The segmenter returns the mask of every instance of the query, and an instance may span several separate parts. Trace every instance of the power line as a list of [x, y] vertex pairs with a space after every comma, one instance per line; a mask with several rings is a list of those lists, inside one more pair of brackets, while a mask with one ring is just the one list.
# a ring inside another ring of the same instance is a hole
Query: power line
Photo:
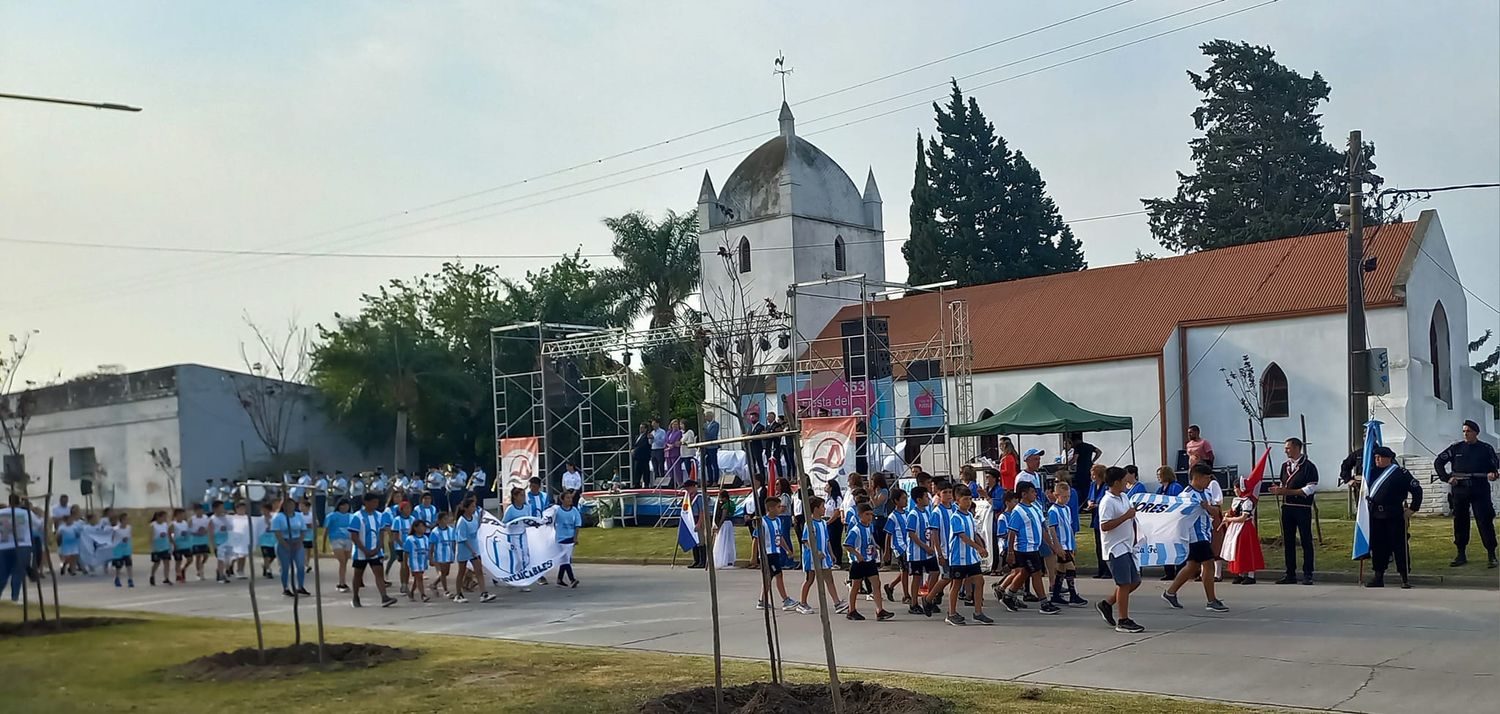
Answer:
[[[0, 242], [48, 247], [113, 250], [139, 252], [202, 255], [220, 255], [289, 258], [409, 259], [455, 259], [474, 260], [555, 259], [563, 255], [559, 253], [504, 253], [500, 254], [456, 253], [380, 253], [356, 252], [279, 251], [251, 249], [229, 249], [177, 246], [123, 244], [0, 237]], [[1063, 222], [1068, 225], [1143, 214], [1143, 210], [1087, 217]], [[906, 242], [907, 237], [895, 237], [878, 240], [850, 240], [845, 245]], [[753, 252], [793, 250], [795, 246], [764, 246], [751, 248]], [[613, 258], [613, 253], [580, 253], [579, 256], [589, 258]], [[706, 255], [716, 251], [701, 251]]]
[[[338, 234], [346, 231], [382, 223], [424, 211], [553, 177], [664, 146], [759, 118], [777, 114], [775, 109], [745, 115], [741, 117], [576, 164], [547, 171], [521, 179], [368, 219], [268, 244], [272, 247]], [[1122, 0], [1112, 4], [943, 57], [925, 62], [811, 97], [800, 103], [812, 103], [864, 87], [1052, 29], [1134, 2], [1134, 0]], [[746, 140], [760, 138], [763, 133], [747, 138], [719, 144], [692, 154], [684, 154], [635, 168], [595, 177], [589, 181], [596, 181], [738, 143]], [[574, 183], [509, 199], [515, 201], [578, 185]], [[398, 230], [428, 221], [419, 221], [387, 229]], [[184, 268], [201, 269], [205, 264]], [[324, 245], [337, 245], [340, 241]]]
[[[692, 156], [725, 146], [763, 137], [764, 133], [650, 163], [644, 165], [522, 196], [464, 209], [447, 214], [443, 214], [400, 226], [382, 229], [333, 241], [328, 245], [335, 245], [395, 230], [400, 230], [524, 198], [584, 184], [678, 159]], [[1060, 67], [1188, 29], [1272, 4], [1279, 0], [1265, 0], [1258, 4], [1221, 14], [1169, 30], [1033, 70], [986, 83], [973, 88], [971, 92]], [[673, 173], [687, 167], [682, 165], [677, 167], [520, 206], [488, 213], [419, 230], [401, 237], [408, 238], [435, 230], [439, 230], [532, 208]], [[101, 291], [95, 295], [84, 296], [71, 304], [78, 304], [102, 297], [136, 293], [154, 288], [166, 281], [167, 277], [159, 277], [156, 284], [133, 285], [122, 290], [116, 289]], [[808, 135], [819, 134], [926, 105], [925, 101], [819, 130]], [[1179, 11], [1164, 17], [1173, 17], [1227, 0], [1214, 0], [1185, 11]], [[737, 151], [702, 160], [705, 163], [736, 156], [741, 153]], [[225, 274], [221, 271], [217, 273], [207, 273], [189, 279], [194, 280]], [[1119, 31], [1097, 36], [1087, 42], [1114, 35]], [[184, 281], [175, 281], [173, 285], [180, 285]], [[228, 272], [235, 272], [236, 268], [228, 268]], [[809, 123], [825, 118], [820, 116]], [[371, 244], [382, 241], [370, 241], [364, 244]]]

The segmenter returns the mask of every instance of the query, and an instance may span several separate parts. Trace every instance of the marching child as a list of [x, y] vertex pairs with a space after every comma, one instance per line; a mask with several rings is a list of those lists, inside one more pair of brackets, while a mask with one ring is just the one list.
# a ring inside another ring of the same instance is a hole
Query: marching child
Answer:
[[481, 593], [481, 602], [490, 602], [496, 597], [488, 592], [479, 549], [479, 529], [481, 518], [475, 497], [469, 496], [461, 505], [455, 528], [458, 568], [455, 580], [455, 592], [452, 600], [457, 603], [465, 603], [469, 601], [463, 595], [466, 585], [466, 569], [472, 568]]
[[194, 514], [189, 521], [189, 530], [191, 534], [191, 550], [193, 562], [198, 580], [204, 581], [204, 567], [209, 555], [209, 539], [210, 521], [205, 509]]
[[328, 544], [338, 563], [338, 583], [335, 589], [339, 592], [349, 592], [346, 575], [353, 547], [350, 535], [351, 505], [347, 499], [340, 498], [335, 505], [335, 510], [328, 514], [324, 525]]
[[384, 516], [377, 509], [381, 497], [375, 493], [367, 493], [363, 496], [364, 508], [358, 513], [353, 515], [348, 526], [351, 540], [355, 547], [354, 570], [354, 581], [352, 589], [352, 607], [362, 607], [358, 594], [364, 583], [364, 573], [366, 569], [372, 569], [383, 607], [388, 607], [396, 603], [396, 599], [387, 594], [387, 585], [382, 568], [383, 552], [383, 539], [388, 531]]
[[133, 582], [132, 537], [132, 531], [128, 521], [128, 512], [121, 511], [113, 520], [112, 541], [112, 557], [111, 564], [115, 571], [114, 587], [121, 587], [120, 573], [124, 570], [129, 588], [135, 587]]
[[[77, 574], [82, 572], [80, 561], [80, 547], [82, 531], [82, 523], [77, 519], [76, 510], [65, 516], [63, 524], [57, 529], [57, 535], [59, 554], [62, 560], [62, 569], [64, 574]], [[172, 576], [168, 568], [168, 580]]]
[[440, 592], [443, 597], [452, 597], [447, 582], [452, 564], [457, 558], [457, 536], [452, 524], [452, 515], [445, 510], [437, 518], [437, 526], [431, 534], [433, 545], [433, 562], [438, 573], [434, 586], [434, 592]]
[[[228, 542], [225, 547], [233, 554], [230, 569], [237, 579], [243, 580], [247, 578], [247, 559], [250, 553], [252, 536], [248, 528], [244, 530], [231, 529]], [[235, 523], [245, 523], [248, 519], [248, 504], [243, 500], [235, 502], [234, 515]]]
[[824, 499], [812, 496], [809, 501], [812, 517], [805, 520], [802, 556], [802, 565], [805, 577], [796, 611], [801, 614], [813, 614], [817, 611], [809, 605], [808, 595], [819, 578], [818, 567], [822, 568], [821, 579], [836, 612], [842, 613], [847, 609], [835, 586], [831, 571], [833, 565], [832, 548], [829, 540], [828, 525], [825, 520], [826, 506]]
[[276, 536], [271, 527], [273, 516], [272, 509], [269, 504], [263, 504], [263, 514], [260, 526], [259, 534], [256, 540], [260, 550], [263, 568], [262, 575], [264, 579], [273, 579], [271, 565], [276, 559]]
[[[1076, 536], [1072, 511], [1068, 507], [1071, 489], [1066, 479], [1059, 479], [1054, 483], [1053, 496], [1053, 506], [1048, 512], [1048, 527], [1061, 549], [1054, 551], [1056, 565], [1052, 575], [1053, 579], [1050, 600], [1053, 604], [1060, 606], [1083, 607], [1089, 603], [1076, 592], [1076, 566], [1075, 562]], [[1066, 583], [1067, 595], [1062, 591]]]
[[[760, 538], [765, 551], [767, 567], [770, 577], [782, 599], [782, 609], [788, 611], [795, 610], [798, 603], [789, 597], [785, 588], [782, 572], [788, 565], [790, 560], [787, 554], [792, 549], [783, 530], [781, 516], [782, 504], [778, 498], [766, 498], [764, 505], [764, 513], [761, 519]], [[769, 609], [769, 583], [763, 583], [761, 596], [757, 603], [757, 609]]]
[[157, 586], [156, 576], [158, 568], [162, 569], [164, 584], [172, 586], [171, 539], [170, 535], [171, 525], [167, 520], [165, 511], [158, 511], [153, 514], [151, 521], [151, 568], [148, 582], [150, 586]]
[[884, 586], [887, 601], [895, 602], [894, 588], [899, 583], [903, 595], [900, 602], [909, 603], [911, 599], [907, 583], [908, 577], [907, 539], [908, 501], [907, 493], [902, 488], [892, 488], [890, 492], [889, 501], [891, 505], [891, 512], [886, 521], [885, 527], [887, 534], [886, 542], [890, 561], [898, 567], [894, 582]]
[[387, 513], [385, 525], [390, 532], [392, 553], [385, 565], [385, 575], [389, 575], [393, 565], [400, 563], [400, 594], [409, 594], [409, 585], [410, 573], [404, 551], [405, 538], [409, 535], [415, 519], [411, 514], [411, 502], [403, 499], [398, 505], [393, 506]]
[[[510, 504], [502, 514], [502, 524], [507, 525], [506, 538], [508, 546], [509, 569], [512, 574], [521, 572], [529, 566], [529, 551], [526, 540], [527, 536], [525, 525], [511, 526], [509, 524], [531, 516], [532, 511], [529, 504], [531, 493], [518, 488], [512, 488]], [[530, 588], [523, 587], [520, 592], [530, 592]]]
[[927, 524], [930, 542], [934, 545], [939, 568], [938, 580], [931, 586], [923, 604], [924, 615], [931, 616], [939, 611], [944, 589], [953, 580], [949, 571], [949, 558], [945, 550], [950, 536], [951, 521], [955, 507], [953, 486], [945, 481], [938, 486], [939, 502], [929, 512], [932, 517]]
[[879, 573], [879, 552], [873, 531], [873, 508], [866, 503], [858, 507], [856, 522], [847, 531], [844, 546], [850, 557], [850, 576], [851, 584], [846, 619], [860, 621], [867, 619], [856, 610], [861, 582], [869, 584], [875, 604], [877, 622], [891, 619], [894, 615], [884, 609]]
[[1216, 612], [1226, 612], [1230, 609], [1216, 597], [1212, 572], [1203, 572], [1205, 564], [1212, 564], [1216, 558], [1212, 548], [1213, 522], [1219, 518], [1221, 513], [1219, 507], [1210, 501], [1207, 491], [1213, 479], [1213, 470], [1208, 464], [1201, 462], [1192, 466], [1190, 487], [1181, 494], [1197, 507], [1198, 514], [1192, 525], [1188, 547], [1187, 561], [1179, 570], [1172, 584], [1162, 593], [1162, 597], [1172, 608], [1182, 609], [1177, 593], [1188, 580], [1202, 574], [1201, 580], [1207, 600], [1206, 609]]
[[431, 559], [431, 540], [427, 533], [427, 523], [421, 520], [417, 520], [412, 523], [410, 534], [404, 539], [403, 550], [406, 556], [406, 564], [413, 585], [408, 593], [409, 600], [414, 600], [419, 596], [424, 604], [430, 601], [425, 588], [424, 577]]
[[216, 582], [229, 584], [229, 569], [232, 564], [233, 552], [228, 546], [229, 533], [231, 524], [228, 514], [222, 501], [215, 501], [212, 506], [209, 528], [212, 535], [213, 547], [216, 558]]
[[966, 624], [965, 619], [956, 611], [961, 591], [966, 588], [973, 594], [973, 620], [987, 626], [994, 622], [983, 613], [983, 586], [982, 563], [987, 556], [987, 551], [979, 537], [973, 513], [973, 492], [965, 487], [958, 491], [957, 508], [950, 517], [949, 540], [946, 550], [948, 556], [950, 577], [955, 586], [948, 599], [948, 615], [945, 621], [950, 625], [961, 626]]
[[[563, 546], [563, 551], [559, 559], [558, 586], [576, 588], [579, 582], [573, 571], [571, 560], [577, 541], [577, 536], [582, 524], [582, 514], [574, 502], [579, 491], [566, 488], [559, 499], [559, 505], [554, 514], [554, 525], [557, 542]], [[571, 578], [572, 582], [569, 586], [566, 581]]]
[[1135, 558], [1136, 527], [1134, 506], [1125, 497], [1128, 479], [1124, 470], [1116, 467], [1106, 469], [1105, 482], [1107, 492], [1097, 505], [1102, 541], [1103, 556], [1108, 563], [1116, 586], [1114, 592], [1098, 603], [1097, 607], [1106, 623], [1114, 627], [1117, 632], [1133, 634], [1143, 632], [1144, 628], [1133, 621], [1129, 615], [1129, 597], [1141, 584], [1139, 568]]
[[173, 560], [176, 565], [176, 582], [185, 582], [186, 570], [192, 558], [192, 545], [193, 541], [186, 512], [181, 507], [173, 510], [171, 522], [169, 526], [169, 537], [173, 550], [172, 554]]
[[[1016, 491], [1019, 501], [1008, 517], [1009, 523], [1007, 562], [1015, 568], [1001, 597], [1002, 603], [1013, 612], [1019, 610], [1019, 591], [1028, 578], [1035, 592], [1044, 594], [1043, 573], [1045, 568], [1041, 550], [1044, 543], [1053, 537], [1045, 526], [1046, 517], [1037, 501], [1037, 489], [1033, 483], [1018, 480]], [[1052, 615], [1061, 610], [1045, 598], [1040, 605], [1041, 614]], [[1061, 550], [1055, 539], [1049, 546], [1054, 550]]]
[[924, 591], [929, 592], [936, 581], [938, 573], [936, 553], [928, 538], [928, 520], [932, 517], [929, 512], [929, 490], [922, 486], [917, 486], [911, 493], [911, 506], [906, 523], [907, 533], [907, 560], [910, 572], [911, 602], [909, 610], [911, 614], [926, 614], [920, 602]]

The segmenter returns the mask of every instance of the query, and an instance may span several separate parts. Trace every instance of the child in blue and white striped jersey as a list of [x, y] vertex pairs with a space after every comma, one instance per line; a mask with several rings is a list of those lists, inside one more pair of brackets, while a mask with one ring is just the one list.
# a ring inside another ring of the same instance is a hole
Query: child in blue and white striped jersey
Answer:
[[945, 547], [950, 575], [954, 588], [949, 594], [947, 623], [951, 625], [966, 625], [966, 620], [956, 611], [961, 592], [966, 588], [972, 593], [974, 621], [987, 625], [994, 622], [983, 613], [983, 587], [982, 562], [987, 556], [987, 551], [980, 539], [973, 513], [973, 494], [970, 489], [960, 488], [957, 494], [957, 506], [949, 516], [948, 541]]
[[430, 535], [433, 545], [433, 562], [438, 574], [434, 584], [434, 591], [444, 597], [452, 598], [447, 583], [452, 564], [457, 558], [458, 537], [452, 523], [452, 515], [445, 510], [437, 516], [437, 525]]
[[411, 587], [408, 594], [409, 600], [415, 600], [419, 595], [423, 603], [430, 601], [425, 588], [425, 575], [430, 566], [432, 545], [430, 537], [426, 534], [427, 526], [425, 521], [415, 520], [411, 526], [410, 533], [403, 541], [403, 549], [406, 559], [406, 564], [411, 580]]
[[887, 534], [886, 543], [890, 556], [890, 561], [897, 566], [898, 571], [893, 582], [884, 586], [887, 601], [896, 602], [894, 591], [897, 584], [901, 585], [902, 597], [900, 602], [909, 603], [911, 599], [908, 584], [908, 550], [910, 546], [907, 534], [910, 515], [908, 511], [908, 496], [905, 490], [898, 487], [891, 489], [889, 497], [890, 513], [885, 523], [885, 529]]
[[873, 508], [868, 504], [861, 504], [857, 511], [857, 521], [847, 530], [844, 546], [850, 557], [850, 591], [846, 619], [859, 621], [866, 619], [856, 610], [861, 583], [869, 583], [875, 604], [877, 621], [891, 620], [893, 614], [885, 610], [879, 579], [879, 550], [873, 531]]
[[812, 517], [805, 520], [803, 537], [802, 566], [805, 573], [805, 579], [796, 611], [802, 614], [815, 614], [816, 610], [809, 605], [808, 596], [819, 577], [818, 568], [822, 568], [821, 576], [822, 586], [826, 588], [830, 602], [834, 602], [835, 612], [842, 614], [847, 608], [836, 588], [831, 572], [834, 562], [832, 554], [833, 548], [829, 540], [828, 524], [825, 520], [826, 506], [824, 499], [812, 496], [809, 501]]
[[[779, 498], [766, 498], [764, 505], [765, 512], [760, 520], [760, 540], [765, 553], [765, 565], [782, 601], [782, 608], [787, 611], [796, 610], [797, 602], [788, 596], [781, 572], [792, 564], [788, 553], [792, 550], [783, 528], [783, 522], [780, 517], [783, 506]], [[769, 609], [769, 585], [762, 585], [761, 596], [756, 605], [757, 609]]]

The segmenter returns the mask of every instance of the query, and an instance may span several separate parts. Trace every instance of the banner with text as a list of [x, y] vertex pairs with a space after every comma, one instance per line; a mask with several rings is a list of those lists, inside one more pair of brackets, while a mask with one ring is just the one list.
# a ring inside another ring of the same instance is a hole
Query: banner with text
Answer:
[[499, 441], [499, 451], [501, 455], [500, 472], [496, 477], [502, 487], [496, 490], [503, 503], [508, 501], [509, 488], [516, 487], [525, 488], [530, 478], [539, 471], [539, 438], [534, 437], [504, 438]]
[[836, 480], [842, 486], [847, 486], [847, 476], [856, 470], [855, 438], [857, 419], [853, 417], [814, 417], [801, 420], [801, 446], [803, 463], [812, 481], [819, 489], [830, 480]]
[[1193, 521], [1200, 515], [1202, 508], [1187, 498], [1144, 493], [1131, 496], [1130, 500], [1136, 509], [1136, 554], [1139, 567], [1183, 564], [1187, 559], [1188, 540]]
[[535, 583], [558, 565], [565, 547], [558, 544], [553, 523], [554, 508], [547, 509], [542, 518], [527, 517], [505, 523], [488, 512], [480, 510], [481, 518], [479, 534], [481, 559], [486, 574], [492, 581], [515, 587], [525, 587]]

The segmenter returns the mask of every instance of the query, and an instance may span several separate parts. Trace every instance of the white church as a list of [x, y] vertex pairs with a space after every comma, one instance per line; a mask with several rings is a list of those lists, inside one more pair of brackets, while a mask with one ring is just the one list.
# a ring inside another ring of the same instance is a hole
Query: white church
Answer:
[[[1342, 232], [1298, 236], [1200, 253], [879, 301], [863, 310], [889, 319], [891, 345], [929, 340], [945, 302], [967, 301], [972, 341], [972, 418], [979, 419], [1012, 403], [1038, 382], [1087, 410], [1132, 417], [1133, 431], [1087, 434], [1107, 463], [1128, 464], [1132, 445], [1143, 472], [1174, 463], [1189, 424], [1197, 424], [1215, 447], [1219, 465], [1239, 465], [1242, 474], [1253, 465], [1247, 416], [1224, 378], [1247, 358], [1256, 372], [1270, 440], [1305, 435], [1310, 456], [1331, 478], [1348, 449], [1345, 337], [1345, 238]], [[881, 200], [872, 174], [862, 193], [838, 163], [796, 133], [792, 111], [783, 103], [779, 135], [748, 154], [717, 193], [706, 174], [698, 201], [706, 310], [715, 317], [709, 297], [734, 282], [709, 256], [723, 248], [731, 251], [734, 269], [752, 304], [768, 299], [784, 305], [787, 284], [854, 272], [885, 280]], [[1369, 346], [1389, 350], [1389, 394], [1370, 398], [1371, 416], [1382, 421], [1385, 440], [1417, 474], [1429, 471], [1433, 454], [1458, 439], [1461, 421], [1475, 419], [1495, 444], [1494, 410], [1480, 399], [1479, 374], [1467, 366], [1468, 301], [1436, 211], [1428, 210], [1415, 221], [1368, 228], [1365, 239], [1376, 270], [1364, 274]], [[859, 285], [839, 282], [798, 297], [796, 312], [800, 334], [837, 337], [839, 320], [860, 317]], [[1054, 455], [1059, 438], [1025, 436], [1021, 446], [1039, 445]], [[956, 385], [950, 377], [944, 391], [952, 415]], [[904, 397], [895, 403], [898, 418], [908, 409]]]

